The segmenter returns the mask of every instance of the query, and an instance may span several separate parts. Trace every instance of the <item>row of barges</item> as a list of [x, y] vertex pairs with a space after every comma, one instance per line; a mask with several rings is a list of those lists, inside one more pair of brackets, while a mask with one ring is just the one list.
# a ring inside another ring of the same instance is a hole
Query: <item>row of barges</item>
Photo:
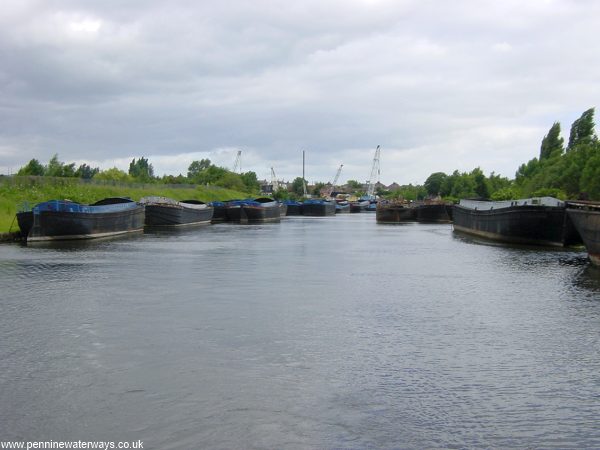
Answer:
[[428, 223], [448, 223], [452, 222], [453, 205], [449, 203], [439, 202], [416, 202], [394, 201], [381, 201], [377, 204], [376, 213], [376, 222], [383, 223], [421, 222]]
[[354, 200], [350, 200], [343, 198], [330, 198], [328, 199], [306, 199], [300, 202], [292, 200], [285, 200], [284, 203], [289, 206], [287, 215], [327, 216], [330, 215], [348, 213], [375, 212], [378, 202], [373, 199], [369, 200], [363, 198]]
[[22, 236], [29, 242], [59, 240], [89, 239], [143, 231], [144, 227], [155, 228], [167, 227], [172, 228], [192, 226], [220, 222], [257, 223], [277, 222], [285, 215], [330, 216], [340, 212], [347, 212], [349, 206], [332, 201], [319, 199], [308, 199], [301, 203], [288, 201], [280, 202], [267, 197], [206, 203], [196, 200], [184, 200], [180, 201], [164, 197], [152, 196], [143, 198], [138, 202], [122, 197], [107, 198], [92, 204], [83, 204], [67, 200], [52, 200], [40, 203], [31, 208], [24, 206], [16, 216]]
[[464, 233], [504, 243], [566, 247], [584, 244], [593, 263], [600, 266], [600, 203], [573, 201], [563, 201], [550, 197], [500, 201], [461, 200], [459, 204], [454, 205], [441, 202], [426, 203], [382, 202], [378, 204], [376, 218], [379, 223], [427, 222], [452, 222], [454, 230]]
[[[318, 199], [309, 199], [302, 202], [281, 202], [265, 197], [207, 204], [196, 200], [179, 201], [163, 197], [146, 197], [135, 203], [130, 198], [106, 198], [90, 205], [64, 200], [50, 200], [16, 214], [22, 236], [29, 242], [57, 240], [98, 238], [142, 231], [146, 227], [182, 227], [224, 221], [247, 223], [277, 222], [285, 215], [328, 216], [349, 210], [341, 210], [337, 201]], [[376, 220], [381, 223], [423, 222], [452, 223], [456, 231], [502, 242], [532, 245], [565, 246], [584, 244], [593, 263], [600, 266], [600, 203], [563, 201], [550, 197], [535, 198], [494, 202], [471, 200], [462, 200], [456, 205], [439, 202], [410, 203], [400, 202], [378, 202], [376, 212]]]

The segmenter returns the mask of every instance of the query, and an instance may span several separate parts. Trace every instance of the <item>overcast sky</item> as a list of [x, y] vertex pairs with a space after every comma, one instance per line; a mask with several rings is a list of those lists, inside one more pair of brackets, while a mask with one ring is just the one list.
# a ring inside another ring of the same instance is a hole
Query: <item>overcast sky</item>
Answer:
[[587, 109], [600, 104], [600, 2], [593, 0], [514, 0], [492, 1], [470, 0], [303, 0], [299, 1], [105, 0], [3, 0], [0, 10], [0, 173], [14, 172], [33, 157], [45, 163], [57, 152], [61, 161], [127, 169], [130, 159], [147, 156], [158, 175], [184, 173], [192, 161], [205, 158], [232, 169], [238, 149], [242, 151], [242, 171], [254, 170], [260, 178], [269, 178], [272, 166], [279, 178], [290, 180], [302, 174], [302, 151], [306, 151], [306, 177], [310, 181], [332, 181], [340, 164], [345, 164], [339, 181], [369, 179], [376, 145], [381, 145], [381, 182], [421, 183], [433, 172], [469, 171], [476, 167], [512, 178], [519, 165], [538, 155], [541, 140], [555, 121], [560, 121], [565, 138], [573, 121]]

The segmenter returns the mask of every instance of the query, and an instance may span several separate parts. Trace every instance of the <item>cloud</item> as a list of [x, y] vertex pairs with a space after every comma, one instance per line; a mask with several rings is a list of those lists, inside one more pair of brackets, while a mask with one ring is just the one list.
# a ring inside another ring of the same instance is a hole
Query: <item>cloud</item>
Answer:
[[262, 0], [256, 2], [128, 1], [61, 1], [51, 2], [7, 0], [0, 14], [0, 149], [0, 168], [18, 168], [34, 157], [45, 162], [56, 152], [63, 161], [97, 162], [100, 166], [126, 165], [134, 157], [147, 156], [158, 173], [185, 173], [190, 162], [206, 155], [216, 163], [231, 167], [237, 149], [243, 150], [244, 170], [255, 170], [260, 178], [269, 178], [272, 165], [280, 178], [292, 179], [301, 174], [301, 151], [307, 151], [307, 176], [311, 180], [330, 180], [343, 162], [342, 179], [365, 180], [369, 176], [375, 145], [381, 145], [381, 177], [383, 182], [422, 183], [431, 172], [480, 168], [512, 177], [518, 166], [538, 154], [540, 141], [554, 121], [561, 121], [564, 130], [599, 98], [600, 67], [593, 44], [600, 22], [600, 6], [591, 1], [541, 0], [530, 2], [436, 2], [369, 0], [339, 0], [278, 3]]

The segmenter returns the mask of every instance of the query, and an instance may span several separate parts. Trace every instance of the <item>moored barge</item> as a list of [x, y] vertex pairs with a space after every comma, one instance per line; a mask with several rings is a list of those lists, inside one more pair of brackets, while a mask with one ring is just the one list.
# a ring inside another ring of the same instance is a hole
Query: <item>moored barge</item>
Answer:
[[452, 213], [453, 205], [440, 202], [430, 203], [426, 202], [415, 207], [416, 220], [420, 222], [429, 223], [448, 223], [452, 222]]
[[246, 202], [251, 200], [250, 199], [242, 200], [235, 199], [237, 200], [231, 200], [226, 203], [225, 209], [226, 213], [226, 221], [231, 222], [241, 222], [241, 206]]
[[219, 201], [213, 201], [207, 204], [213, 208], [213, 215], [210, 223], [226, 222], [228, 220], [227, 213], [227, 206], [225, 202]]
[[581, 243], [581, 238], [567, 215], [565, 202], [551, 197], [536, 198], [502, 201], [487, 201], [461, 200], [459, 205], [455, 205], [453, 211], [453, 230], [501, 242], [532, 245], [559, 246], [567, 246]]
[[303, 204], [300, 202], [293, 200], [286, 200], [283, 202], [286, 206], [286, 215], [289, 216], [293, 216], [302, 215], [303, 211]]
[[151, 196], [142, 198], [139, 203], [145, 205], [145, 225], [149, 227], [177, 227], [210, 224], [213, 216], [214, 208], [198, 200], [186, 200], [178, 201], [170, 198], [164, 197]]
[[51, 200], [37, 204], [30, 210], [17, 213], [17, 220], [22, 234], [28, 242], [62, 240], [91, 239], [143, 231], [145, 212], [144, 207], [128, 198], [117, 197], [104, 199], [90, 205], [82, 204], [68, 200]]
[[567, 212], [575, 227], [579, 233], [587, 250], [590, 261], [596, 265], [600, 265], [600, 203], [582, 202], [569, 202]]
[[379, 223], [398, 223], [416, 221], [416, 209], [412, 204], [402, 201], [381, 201], [377, 204], [376, 213], [376, 221]]
[[239, 212], [240, 210], [240, 223], [246, 223], [273, 222], [280, 222], [281, 210], [279, 202], [271, 198], [263, 197], [262, 197], [251, 200], [246, 200], [241, 202]]
[[367, 208], [370, 204], [369, 200], [365, 199], [358, 199], [360, 200], [351, 201], [349, 202], [350, 206], [350, 212], [353, 213], [359, 213], [363, 212], [367, 210]]
[[346, 200], [335, 200], [335, 213], [338, 214], [350, 213], [350, 203]]
[[303, 202], [302, 212], [304, 216], [331, 216], [335, 215], [335, 202], [319, 199], [308, 199]]

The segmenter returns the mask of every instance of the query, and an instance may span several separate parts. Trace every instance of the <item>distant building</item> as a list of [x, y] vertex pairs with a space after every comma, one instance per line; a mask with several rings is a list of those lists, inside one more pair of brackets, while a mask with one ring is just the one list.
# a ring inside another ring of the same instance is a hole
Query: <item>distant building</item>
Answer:
[[[261, 194], [273, 195], [273, 186], [272, 181], [263, 180], [259, 180], [258, 182], [260, 186], [260, 190]], [[290, 187], [291, 187], [291, 183], [286, 181], [279, 181], [278, 179], [279, 189], [280, 190], [289, 191]]]
[[258, 180], [258, 181], [260, 188], [260, 193], [263, 194], [272, 194], [273, 192], [273, 186], [271, 182], [266, 180]]

